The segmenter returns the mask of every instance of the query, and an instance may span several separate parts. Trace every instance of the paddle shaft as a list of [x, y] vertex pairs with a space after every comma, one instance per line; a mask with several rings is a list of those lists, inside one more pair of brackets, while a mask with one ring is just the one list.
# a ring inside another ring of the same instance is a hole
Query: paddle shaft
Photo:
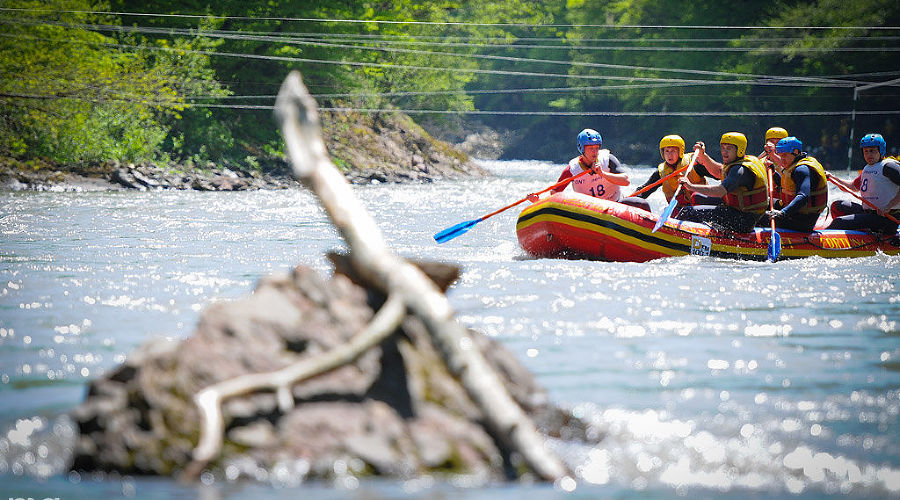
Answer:
[[[685, 172], [693, 168], [697, 162], [699, 157], [697, 153], [697, 147], [694, 151], [693, 156], [688, 166], [683, 168]], [[683, 185], [679, 183], [678, 187], [673, 194], [672, 199], [675, 200], [680, 193], [682, 189]], [[671, 176], [671, 174], [665, 177], [667, 178]], [[665, 180], [664, 178], [660, 181]]]
[[[842, 190], [852, 195], [870, 207], [876, 210], [876, 211], [880, 210], [879, 208], [867, 200], [866, 200], [851, 190], [848, 189], [834, 180], [832, 174], [826, 172], [826, 178], [831, 182]], [[900, 220], [894, 217], [890, 214], [884, 211], [884, 216], [893, 222], [900, 224]]]
[[[661, 214], [660, 217], [651, 232], [655, 233], [660, 227], [662, 227], [671, 215], [678, 203], [677, 199], [683, 187], [683, 184], [679, 183], [668, 204]], [[698, 159], [698, 156], [695, 149], [695, 153], [691, 161], [687, 167], [684, 167], [682, 171], [686, 171], [694, 166]]]
[[526, 201], [531, 197], [562, 186], [583, 175], [593, 172], [594, 169], [587, 169], [572, 177], [558, 182], [536, 193], [530, 194], [524, 198], [479, 218], [460, 223], [443, 230], [435, 234], [434, 238], [437, 243], [443, 243], [451, 240], [467, 232], [471, 227], [484, 220]]
[[[780, 244], [781, 246], [780, 236], [777, 232], [774, 218], [770, 218], [771, 235], [770, 238], [768, 256], [772, 263], [776, 261], [781, 252]], [[767, 168], [769, 201], [770, 211], [774, 210], [774, 195], [773, 172], [773, 168]]]
[[[580, 177], [593, 171], [593, 169], [588, 169], [572, 177], [556, 183], [538, 192], [529, 194], [529, 196], [534, 195], [539, 195], [546, 192], [567, 184], [575, 179]], [[528, 195], [526, 197], [504, 207], [483, 216], [478, 220], [482, 221], [520, 204], [528, 200]]]
[[680, 174], [684, 172], [692, 166], [696, 160], [696, 152], [690, 165], [677, 169], [653, 183], [642, 188], [629, 195], [631, 197], [639, 195], [661, 184], [672, 177]]

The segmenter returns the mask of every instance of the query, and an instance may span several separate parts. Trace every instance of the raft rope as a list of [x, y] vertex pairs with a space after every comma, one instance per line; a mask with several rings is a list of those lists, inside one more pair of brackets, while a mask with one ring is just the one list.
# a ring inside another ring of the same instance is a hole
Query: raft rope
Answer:
[[[805, 243], [821, 250], [854, 250], [862, 248], [878, 243], [887, 242], [896, 247], [900, 247], [900, 236], [896, 234], [865, 233], [874, 237], [876, 240], [853, 246], [840, 248], [827, 248], [811, 240], [810, 235], [804, 236], [802, 241], [790, 240], [786, 242], [782, 238], [782, 246], [788, 248], [795, 248]], [[707, 223], [703, 223], [712, 229], [723, 232], [715, 236], [717, 238], [756, 245], [761, 242], [744, 237], [737, 236], [738, 233], [718, 228], [713, 225]], [[698, 236], [697, 234], [678, 227], [666, 226], [685, 235]], [[789, 236], [792, 233], [785, 233]]]

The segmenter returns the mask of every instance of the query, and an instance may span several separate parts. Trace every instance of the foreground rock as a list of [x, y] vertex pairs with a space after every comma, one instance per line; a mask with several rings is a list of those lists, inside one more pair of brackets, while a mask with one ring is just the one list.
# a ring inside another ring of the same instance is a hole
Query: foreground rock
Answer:
[[[352, 363], [293, 386], [294, 408], [286, 412], [279, 410], [275, 394], [262, 392], [227, 401], [223, 406], [226, 428], [222, 452], [206, 469], [221, 477], [265, 478], [269, 474], [287, 474], [296, 481], [372, 475], [402, 478], [425, 474], [463, 474], [486, 480], [516, 475], [516, 458], [505, 451], [483, 426], [480, 411], [446, 369], [420, 320], [409, 316], [393, 336]], [[200, 416], [191, 397], [207, 386], [236, 376], [276, 370], [345, 342], [366, 325], [385, 298], [356, 284], [339, 272], [326, 281], [309, 268], [297, 267], [290, 276], [264, 278], [251, 296], [234, 302], [212, 305], [203, 315], [194, 334], [180, 343], [160, 341], [146, 346], [117, 369], [91, 384], [86, 401], [72, 413], [80, 432], [73, 468], [80, 471], [104, 470], [130, 474], [175, 475], [187, 468], [200, 431]], [[551, 405], [531, 374], [502, 346], [475, 331], [472, 335], [517, 402], [535, 419], [544, 435], [582, 440], [591, 431], [567, 413]], [[456, 277], [455, 267], [430, 265], [431, 274], [445, 287]]]

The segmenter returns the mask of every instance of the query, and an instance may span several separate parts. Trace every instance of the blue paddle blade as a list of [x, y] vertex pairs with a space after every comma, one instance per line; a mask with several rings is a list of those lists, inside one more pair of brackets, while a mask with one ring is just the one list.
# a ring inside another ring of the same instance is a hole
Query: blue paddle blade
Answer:
[[465, 233], [472, 227], [484, 219], [475, 219], [463, 222], [443, 230], [434, 235], [434, 238], [437, 243], [443, 243], [455, 238]]
[[666, 222], [671, 215], [674, 209], [677, 204], [677, 200], [674, 195], [669, 203], [661, 214], [652, 231], [650, 232], [654, 233]]
[[767, 253], [767, 262], [776, 262], [781, 252], [781, 236], [777, 231], [773, 231], [770, 240]]

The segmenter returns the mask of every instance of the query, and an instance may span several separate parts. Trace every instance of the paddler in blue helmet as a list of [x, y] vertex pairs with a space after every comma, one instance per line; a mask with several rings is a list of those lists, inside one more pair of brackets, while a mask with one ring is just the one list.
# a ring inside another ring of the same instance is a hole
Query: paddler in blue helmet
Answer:
[[803, 151], [803, 144], [797, 137], [789, 136], [778, 140], [775, 150], [776, 155], [771, 155], [776, 163], [776, 170], [780, 173], [781, 185], [778, 193], [781, 209], [765, 211], [769, 218], [775, 220], [776, 227], [805, 232], [812, 232], [819, 216], [827, 205], [827, 178], [823, 167], [818, 160]]
[[[618, 158], [607, 149], [601, 149], [602, 139], [600, 133], [592, 129], [584, 129], [577, 135], [576, 142], [579, 155], [570, 160], [558, 179], [557, 183], [570, 179], [585, 171], [591, 172], [574, 179], [570, 182], [552, 190], [551, 195], [563, 191], [567, 185], [571, 184], [575, 192], [603, 199], [627, 204], [650, 211], [650, 206], [644, 199], [633, 197], [622, 197], [621, 188], [629, 185], [629, 178]], [[538, 200], [537, 196], [529, 195], [528, 199], [533, 202]]]
[[866, 164], [852, 184], [831, 175], [831, 180], [850, 190], [858, 192], [860, 198], [874, 205], [875, 210], [868, 205], [848, 201], [838, 202], [832, 205], [832, 212], [835, 217], [828, 229], [842, 229], [865, 230], [892, 234], [898, 230], [898, 224], [887, 217], [888, 215], [896, 219], [900, 219], [900, 163], [896, 160], [886, 156], [886, 142], [881, 134], [871, 133], [865, 135], [859, 143]]
[[750, 232], [768, 207], [767, 175], [764, 164], [755, 156], [746, 154], [747, 140], [744, 134], [737, 132], [727, 132], [720, 138], [720, 150], [722, 157], [721, 171], [719, 165], [706, 152], [705, 144], [699, 140], [694, 147], [698, 155], [698, 163], [706, 167], [709, 172], [722, 180], [720, 184], [712, 184], [708, 185], [693, 183], [686, 176], [680, 179], [683, 188], [701, 195], [714, 198], [722, 197], [722, 205], [701, 205], [684, 207], [678, 215], [679, 220], [707, 223], [715, 228], [741, 233]]

